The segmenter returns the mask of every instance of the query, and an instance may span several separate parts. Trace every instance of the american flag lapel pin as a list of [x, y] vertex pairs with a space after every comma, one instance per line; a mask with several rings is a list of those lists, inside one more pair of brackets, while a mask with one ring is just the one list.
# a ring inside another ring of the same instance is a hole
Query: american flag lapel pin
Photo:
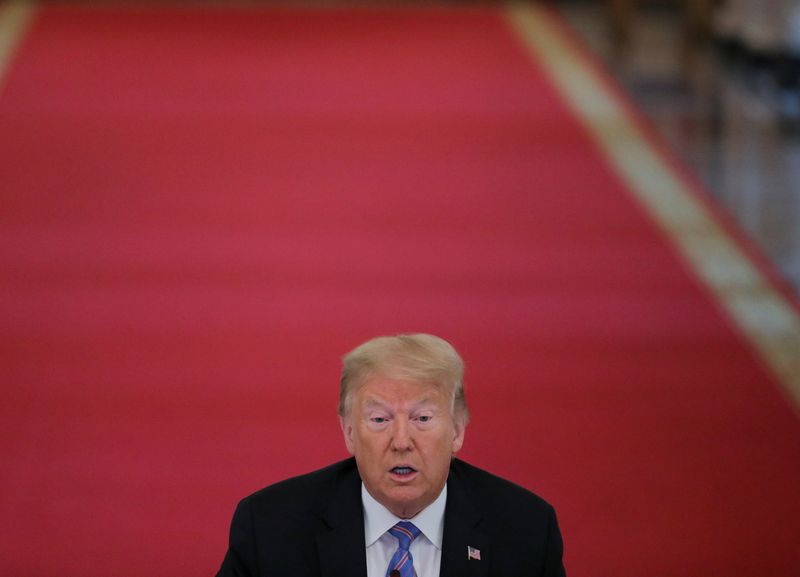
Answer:
[[468, 556], [468, 560], [481, 560], [480, 554], [480, 550], [471, 546], [467, 547]]

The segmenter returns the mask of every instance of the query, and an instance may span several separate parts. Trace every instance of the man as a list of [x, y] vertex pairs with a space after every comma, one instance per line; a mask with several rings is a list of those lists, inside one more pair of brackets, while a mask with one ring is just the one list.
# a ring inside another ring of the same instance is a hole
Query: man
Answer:
[[231, 525], [229, 548], [217, 577], [314, 577], [463, 577], [467, 576], [528, 577], [563, 577], [561, 537], [553, 508], [531, 492], [454, 458], [461, 447], [469, 417], [463, 390], [463, 362], [453, 347], [444, 340], [429, 334], [380, 337], [366, 342], [344, 357], [338, 412], [346, 448], [355, 457], [312, 473], [271, 485], [240, 502]]

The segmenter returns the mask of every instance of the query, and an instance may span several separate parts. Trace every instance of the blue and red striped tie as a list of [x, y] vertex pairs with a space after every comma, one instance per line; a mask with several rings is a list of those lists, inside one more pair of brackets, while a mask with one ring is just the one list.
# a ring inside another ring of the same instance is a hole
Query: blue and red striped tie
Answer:
[[414, 577], [413, 559], [409, 549], [412, 541], [420, 534], [420, 530], [410, 522], [405, 521], [401, 521], [388, 530], [390, 534], [397, 538], [399, 546], [391, 559], [387, 570], [386, 577], [393, 577], [392, 572], [397, 571], [401, 577]]

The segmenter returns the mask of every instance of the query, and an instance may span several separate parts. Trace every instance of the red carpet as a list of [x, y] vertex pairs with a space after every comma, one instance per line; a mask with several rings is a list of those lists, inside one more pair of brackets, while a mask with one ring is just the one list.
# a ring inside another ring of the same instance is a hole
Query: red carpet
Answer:
[[538, 491], [559, 510], [570, 576], [791, 576], [800, 574], [800, 421], [778, 384], [616, 175], [548, 80], [494, 9], [312, 10], [110, 9], [42, 7], [0, 83], [0, 350], [3, 378], [0, 495], [2, 573], [12, 577], [177, 577], [213, 574], [225, 551], [227, 526], [237, 499], [268, 483], [346, 456], [335, 419], [339, 356], [371, 335], [424, 330], [450, 338], [468, 361], [467, 387], [473, 415], [462, 456]]

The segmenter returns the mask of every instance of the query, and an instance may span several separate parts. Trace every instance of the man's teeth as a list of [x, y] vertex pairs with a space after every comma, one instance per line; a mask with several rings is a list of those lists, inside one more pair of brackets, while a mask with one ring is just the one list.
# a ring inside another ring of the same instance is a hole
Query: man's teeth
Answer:
[[407, 475], [412, 473], [415, 470], [409, 467], [396, 467], [391, 470], [396, 474], [403, 475]]

